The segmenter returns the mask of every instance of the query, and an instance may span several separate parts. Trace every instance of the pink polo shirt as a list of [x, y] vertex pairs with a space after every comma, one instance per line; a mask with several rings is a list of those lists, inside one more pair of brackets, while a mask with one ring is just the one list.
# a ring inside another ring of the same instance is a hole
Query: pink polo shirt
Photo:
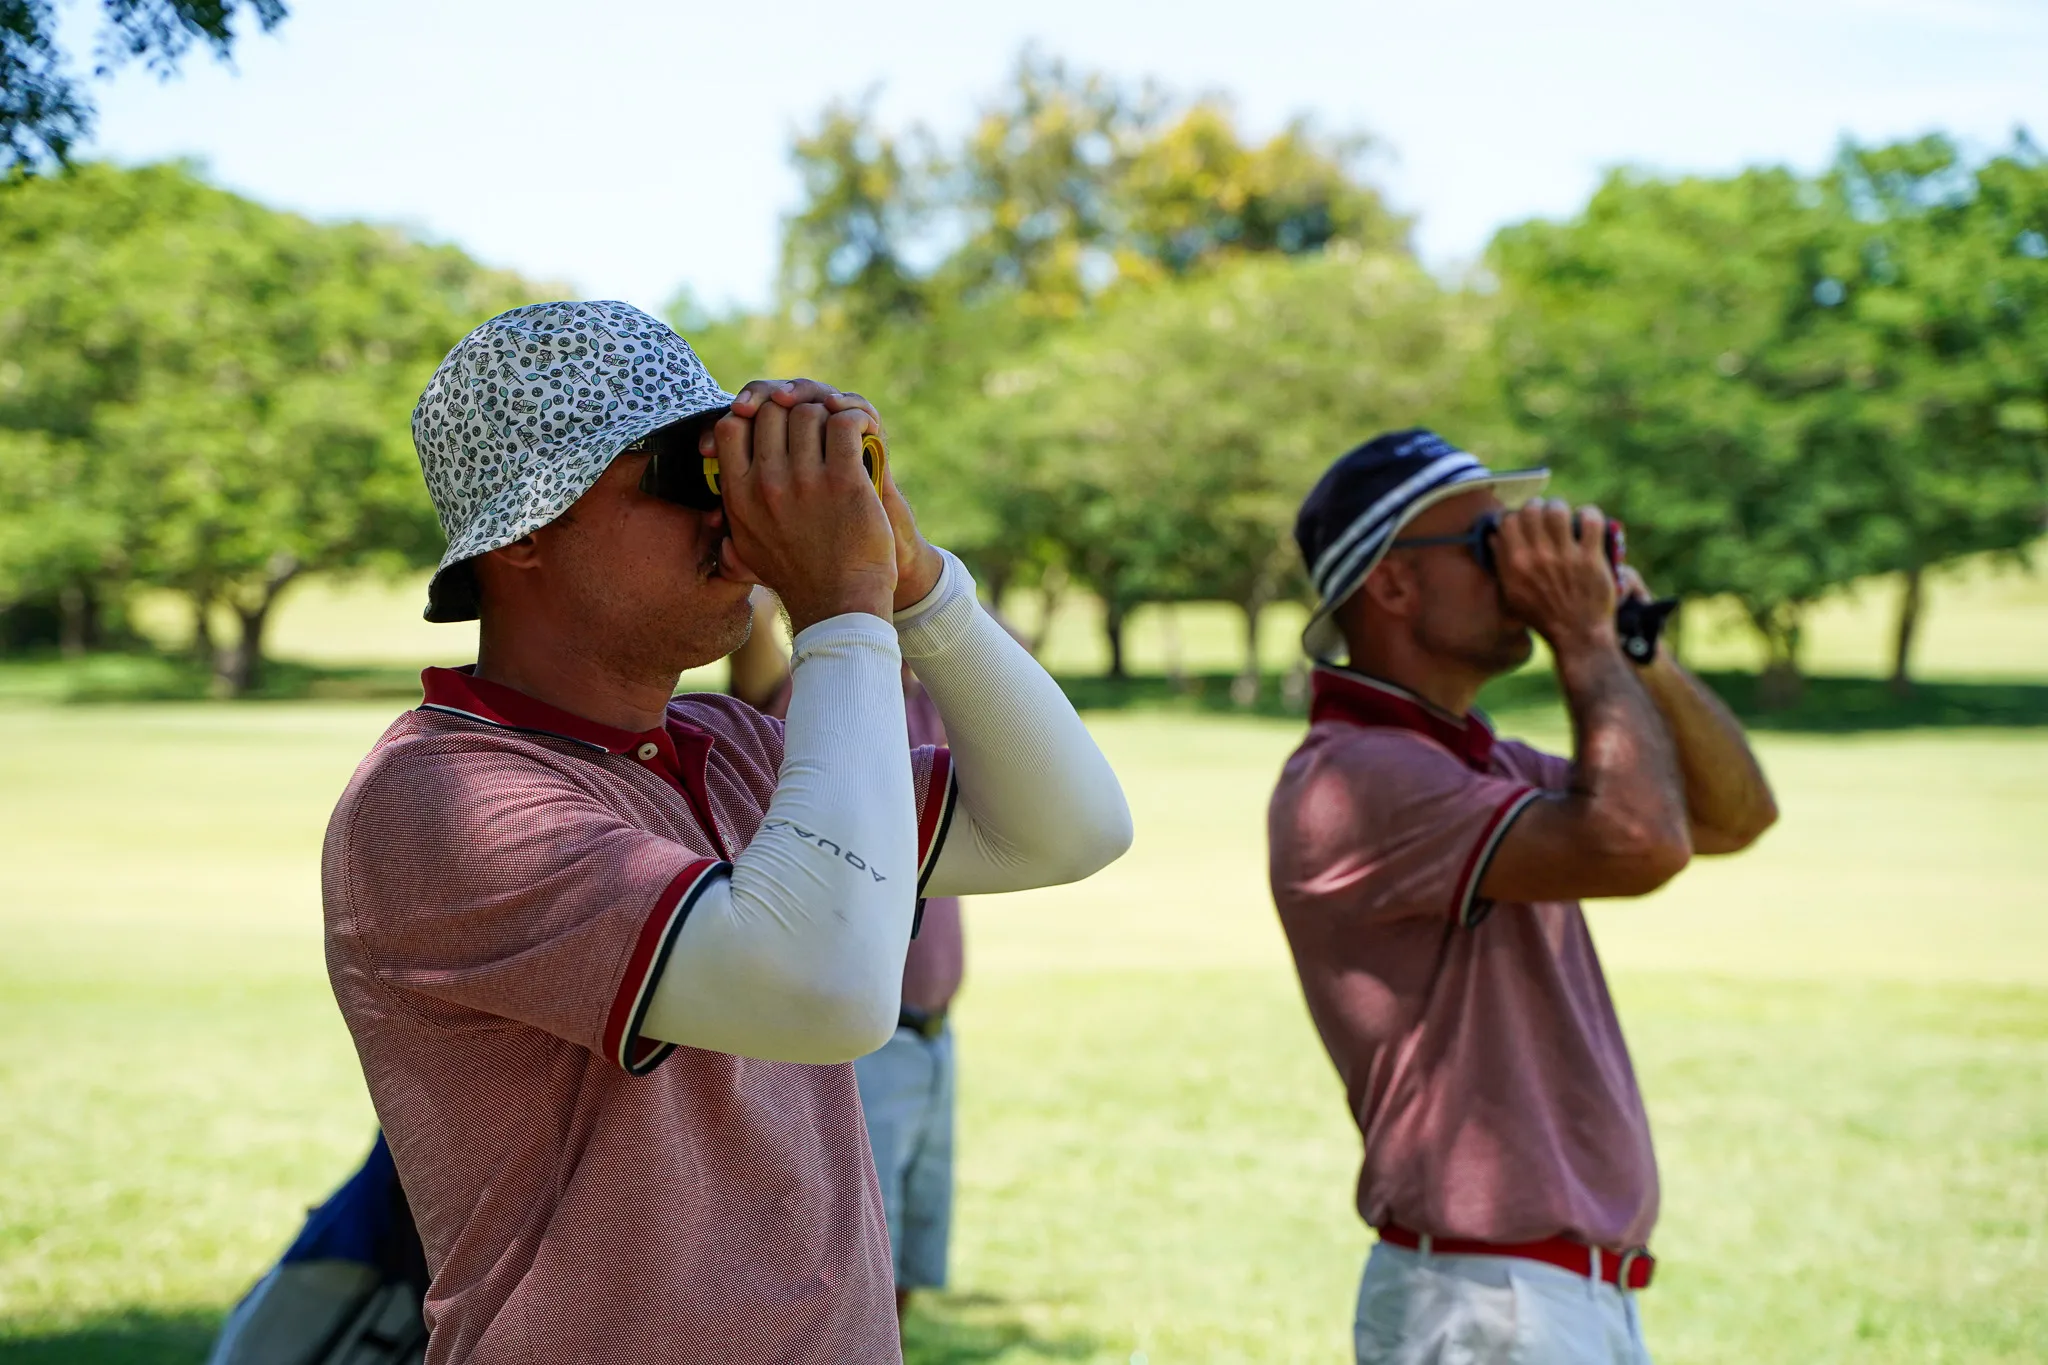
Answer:
[[1617, 1251], [1647, 1245], [1660, 1197], [1649, 1126], [1619, 1023], [1578, 902], [1488, 903], [1476, 894], [1493, 851], [1517, 814], [1533, 799], [1568, 787], [1569, 761], [1496, 736], [1481, 717], [1451, 718], [1403, 690], [1341, 668], [1317, 670], [1309, 734], [1284, 768], [1268, 814], [1272, 889], [1313, 1019], [1341, 1078], [1365, 1144], [1357, 1208], [1375, 1228], [1392, 1223], [1435, 1236], [1513, 1243], [1565, 1236]]
[[[322, 862], [329, 973], [422, 1236], [430, 1269], [428, 1365], [594, 1362], [867, 1362], [899, 1359], [887, 1231], [851, 1066], [763, 1062], [663, 1043], [638, 1034], [652, 986], [696, 897], [753, 836], [771, 797], [783, 751], [781, 724], [723, 695], [692, 694], [671, 702], [663, 728], [636, 734], [594, 724], [463, 671], [428, 669], [425, 704], [393, 723], [358, 769], [331, 818]], [[923, 867], [934, 859], [951, 781], [945, 751], [925, 747], [912, 755]]]

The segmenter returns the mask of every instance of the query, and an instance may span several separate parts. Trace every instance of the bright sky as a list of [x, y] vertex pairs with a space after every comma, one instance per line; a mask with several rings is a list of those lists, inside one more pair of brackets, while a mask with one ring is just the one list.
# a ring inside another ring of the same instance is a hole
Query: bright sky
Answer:
[[[775, 6], [611, 0], [291, 0], [293, 14], [275, 35], [245, 40], [232, 72], [201, 56], [168, 85], [134, 69], [103, 85], [96, 154], [127, 161], [193, 155], [233, 189], [316, 216], [397, 221], [588, 297], [617, 297], [658, 308], [683, 284], [710, 303], [765, 300], [774, 274], [778, 218], [796, 198], [787, 143], [828, 99], [880, 87], [885, 118], [959, 130], [1003, 78], [1022, 44], [1185, 92], [1226, 91], [1261, 134], [1304, 112], [1328, 129], [1371, 131], [1387, 149], [1373, 169], [1399, 208], [1419, 215], [1418, 246], [1439, 267], [1473, 258], [1501, 223], [1573, 211], [1611, 164], [1714, 173], [1763, 159], [1817, 168], [1846, 133], [1871, 142], [1942, 128], [1982, 149], [2003, 144], [2018, 123], [2048, 142], [2048, 0], [1549, 0], [1266, 0], [1262, 3], [1035, 0], [1023, 5], [787, 0]], [[68, 22], [78, 30], [100, 4], [75, 0]]]

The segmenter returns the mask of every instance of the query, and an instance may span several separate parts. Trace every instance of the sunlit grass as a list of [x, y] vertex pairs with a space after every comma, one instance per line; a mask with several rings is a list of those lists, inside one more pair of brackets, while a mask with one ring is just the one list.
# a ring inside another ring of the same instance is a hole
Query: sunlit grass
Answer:
[[[2048, 974], [2048, 732], [1836, 738], [1766, 736], [1761, 742], [1787, 812], [1783, 825], [1747, 857], [1697, 866], [1660, 898], [1595, 912], [1659, 1136], [1668, 1200], [1657, 1244], [1666, 1266], [1644, 1305], [1660, 1362], [2032, 1361], [2048, 1328]], [[371, 1115], [320, 965], [317, 847], [328, 806], [394, 708], [391, 703], [0, 709], [0, 943], [0, 1359], [24, 1362], [197, 1362], [210, 1324], [367, 1145]], [[929, 1299], [912, 1324], [913, 1361], [1303, 1361], [1341, 1359], [1354, 1278], [1369, 1238], [1348, 1208], [1358, 1142], [1300, 1004], [1264, 888], [1261, 812], [1294, 725], [1138, 715], [1095, 719], [1137, 808], [1140, 841], [1128, 859], [1089, 883], [971, 906], [970, 980], [961, 1007], [963, 1125], [954, 1291]]]

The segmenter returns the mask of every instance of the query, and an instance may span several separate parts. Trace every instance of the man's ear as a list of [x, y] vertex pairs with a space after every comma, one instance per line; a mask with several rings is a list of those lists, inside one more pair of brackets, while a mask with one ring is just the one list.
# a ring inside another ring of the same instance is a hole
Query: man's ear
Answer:
[[1412, 614], [1419, 599], [1419, 587], [1411, 563], [1399, 557], [1388, 557], [1377, 564], [1358, 589], [1358, 597], [1369, 600], [1380, 612], [1398, 618], [1404, 618]]
[[529, 533], [515, 541], [487, 552], [481, 558], [507, 568], [528, 569], [539, 567], [540, 553], [534, 534]]
[[502, 601], [507, 591], [518, 591], [512, 587], [522, 572], [537, 569], [541, 563], [541, 554], [534, 535], [530, 533], [518, 540], [479, 555], [470, 561], [478, 590], [480, 613], [488, 619], [494, 599]]

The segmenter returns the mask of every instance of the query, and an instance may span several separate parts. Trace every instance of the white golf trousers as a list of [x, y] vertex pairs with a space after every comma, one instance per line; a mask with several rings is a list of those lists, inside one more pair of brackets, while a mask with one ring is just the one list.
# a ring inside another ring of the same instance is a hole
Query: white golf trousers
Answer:
[[1369, 1256], [1361, 1284], [1353, 1331], [1358, 1365], [1650, 1365], [1634, 1295], [1584, 1275], [1544, 1263], [1515, 1257], [1428, 1254], [1379, 1242]]

